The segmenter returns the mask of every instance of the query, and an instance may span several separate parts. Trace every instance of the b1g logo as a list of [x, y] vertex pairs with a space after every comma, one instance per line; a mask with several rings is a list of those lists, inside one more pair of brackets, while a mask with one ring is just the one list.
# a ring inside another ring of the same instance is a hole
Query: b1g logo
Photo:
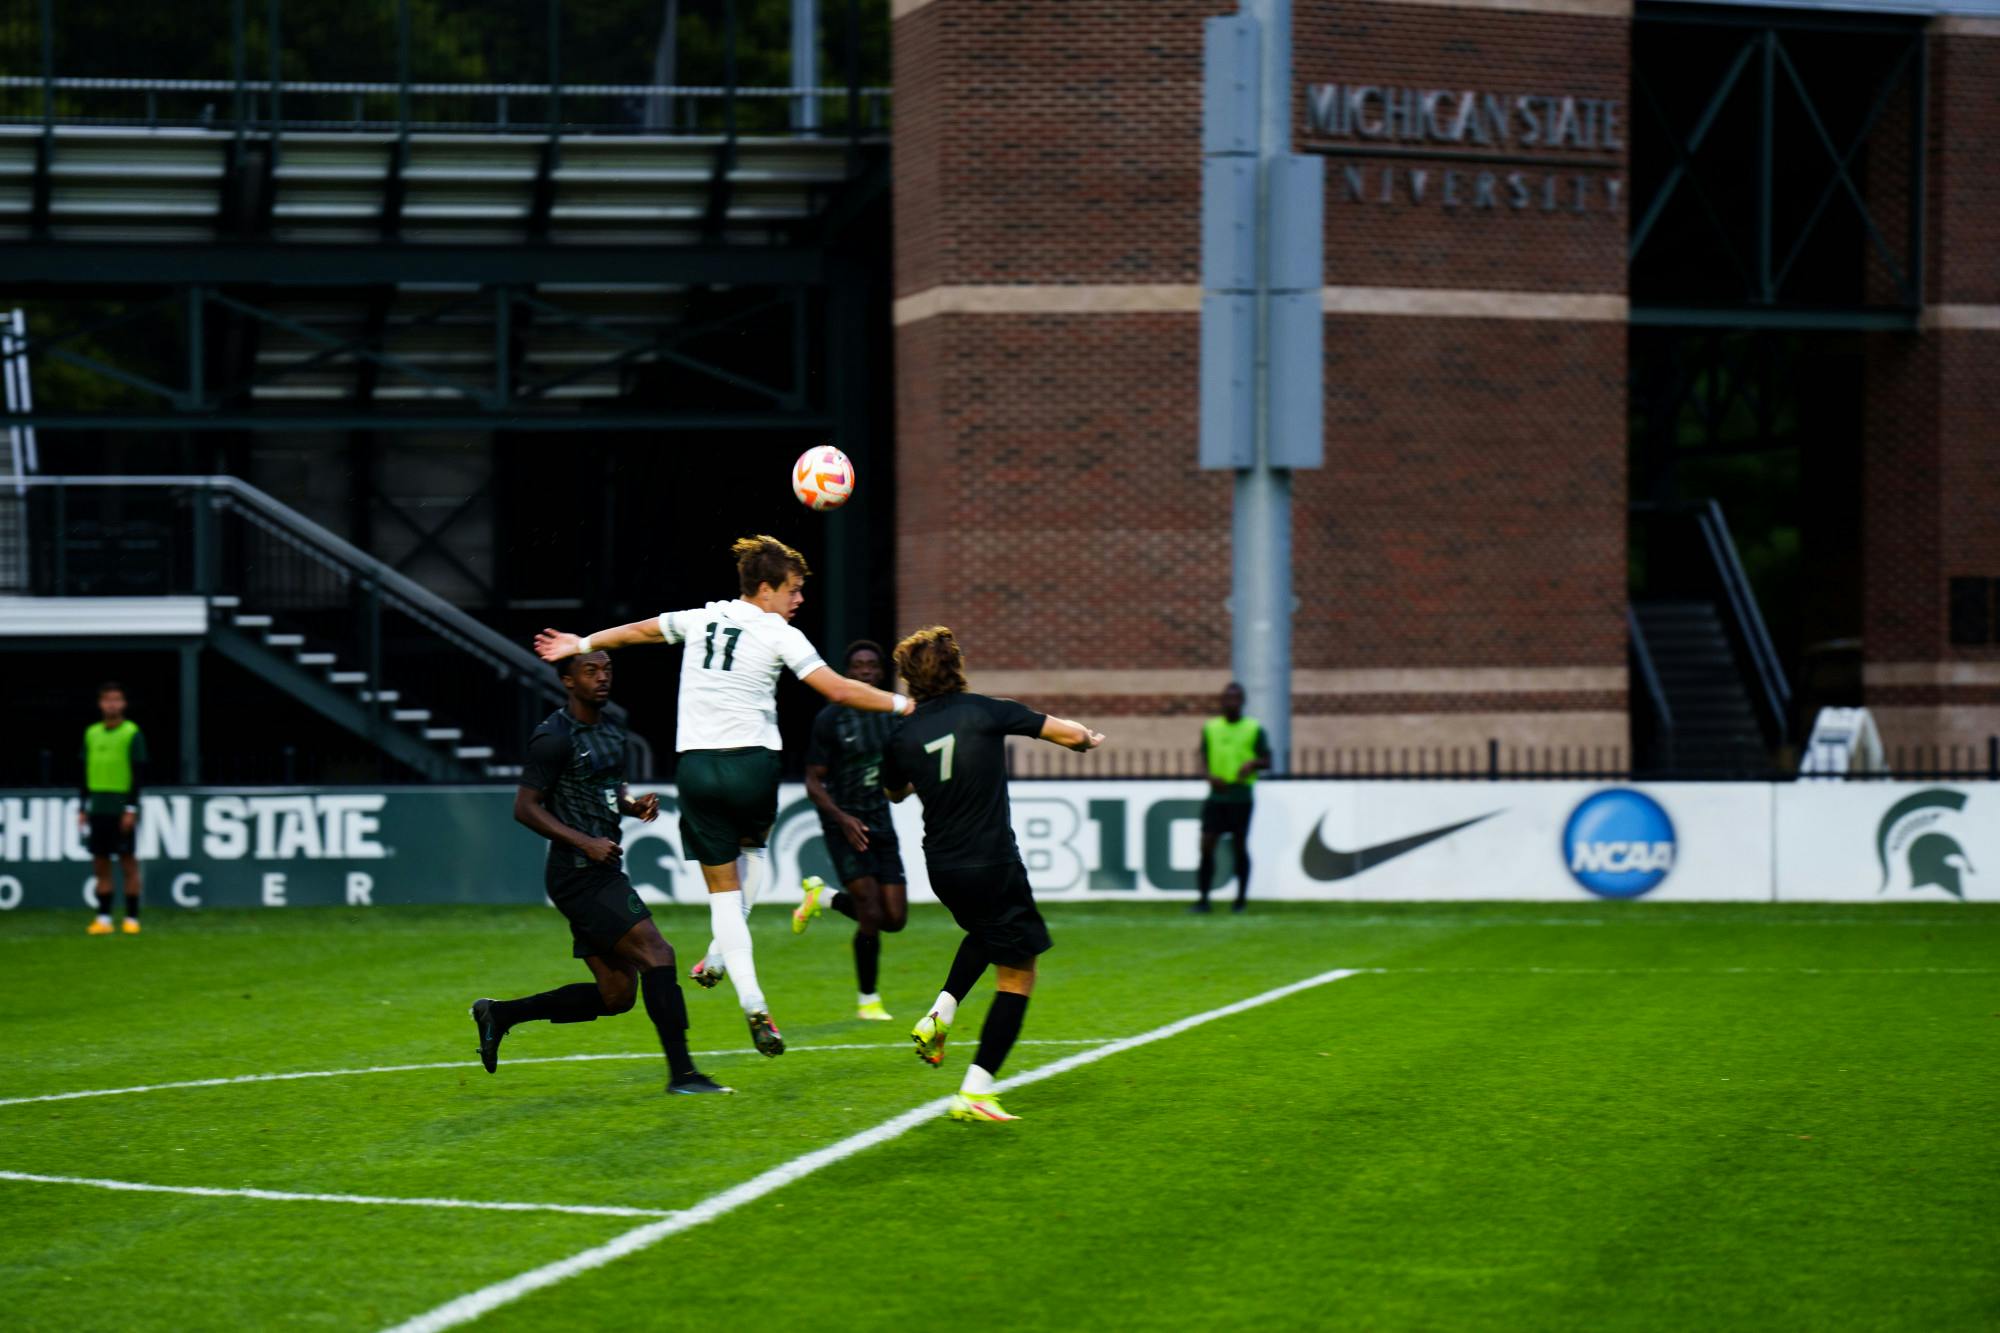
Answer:
[[1571, 874], [1583, 888], [1598, 896], [1623, 899], [1640, 897], [1660, 884], [1672, 870], [1676, 851], [1675, 830], [1665, 810], [1648, 795], [1629, 789], [1613, 789], [1591, 795], [1574, 810], [1563, 829], [1562, 851]]

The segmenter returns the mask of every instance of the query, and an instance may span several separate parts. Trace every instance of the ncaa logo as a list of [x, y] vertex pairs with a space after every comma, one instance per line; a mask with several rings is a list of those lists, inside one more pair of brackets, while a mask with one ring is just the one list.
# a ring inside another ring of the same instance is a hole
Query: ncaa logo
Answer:
[[1567, 821], [1562, 835], [1562, 851], [1571, 874], [1583, 888], [1601, 897], [1625, 899], [1640, 897], [1661, 883], [1673, 868], [1676, 848], [1675, 830], [1665, 810], [1648, 795], [1629, 789], [1614, 789], [1594, 794], [1579, 804]]

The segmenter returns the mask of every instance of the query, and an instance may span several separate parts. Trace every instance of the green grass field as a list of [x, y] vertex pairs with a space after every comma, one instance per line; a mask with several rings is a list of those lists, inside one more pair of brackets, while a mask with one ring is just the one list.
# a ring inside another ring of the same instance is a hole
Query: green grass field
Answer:
[[[1336, 968], [1369, 969], [1084, 1065], [1013, 1092], [1011, 1127], [926, 1122], [724, 1214], [484, 1314], [481, 1327], [978, 1328], [1974, 1328], [2000, 1325], [2000, 912], [1980, 907], [1803, 908], [1588, 904], [1539, 906], [1265, 907], [1241, 919], [1129, 906], [1062, 906], [1025, 1037], [1012, 1075]], [[772, 1062], [750, 1052], [731, 994], [690, 991], [696, 1050], [737, 1097], [670, 1099], [642, 1011], [584, 1026], [518, 1028], [490, 1078], [474, 1062], [467, 1002], [583, 979], [559, 917], [541, 908], [157, 914], [143, 937], [84, 938], [82, 914], [0, 916], [0, 1099], [258, 1074], [419, 1065], [425, 1068], [0, 1105], [0, 1172], [204, 1188], [637, 1209], [634, 1216], [145, 1193], [0, 1177], [0, 1322], [13, 1329], [382, 1328], [647, 1225], [950, 1092], [974, 1044], [991, 983], [968, 1002], [943, 1072], [907, 1054], [906, 1027], [854, 1023], [844, 921], [792, 938], [783, 908], [756, 914], [760, 971], [793, 1051]], [[913, 1019], [939, 983], [954, 939], [940, 910], [922, 907], [885, 949], [883, 989], [898, 1019]], [[706, 914], [674, 909], [660, 920], [684, 951], [706, 940]], [[640, 1058], [521, 1063], [577, 1053]]]

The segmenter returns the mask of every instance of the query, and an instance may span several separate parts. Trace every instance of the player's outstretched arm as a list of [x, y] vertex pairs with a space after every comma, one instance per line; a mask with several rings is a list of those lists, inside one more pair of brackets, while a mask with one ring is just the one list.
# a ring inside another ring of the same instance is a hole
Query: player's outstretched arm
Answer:
[[1039, 738], [1081, 753], [1094, 749], [1103, 744], [1106, 738], [1104, 734], [1090, 729], [1078, 723], [1048, 715], [1044, 720]]
[[534, 650], [544, 661], [555, 662], [583, 653], [653, 643], [665, 642], [666, 636], [657, 619], [653, 618], [598, 631], [580, 637], [571, 633], [546, 628], [535, 636]]
[[891, 693], [844, 676], [828, 667], [821, 666], [802, 678], [805, 683], [831, 702], [865, 711], [884, 712], [906, 715], [914, 711], [914, 703], [904, 695]]

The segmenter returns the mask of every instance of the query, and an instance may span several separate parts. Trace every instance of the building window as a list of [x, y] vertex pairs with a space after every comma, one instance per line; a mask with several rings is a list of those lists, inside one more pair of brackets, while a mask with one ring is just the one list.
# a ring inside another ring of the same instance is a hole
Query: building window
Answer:
[[1986, 645], [1994, 641], [1994, 597], [1996, 589], [2000, 589], [2000, 580], [1969, 577], [1954, 577], [1949, 580], [1948, 605], [1950, 643], [1955, 646]]

